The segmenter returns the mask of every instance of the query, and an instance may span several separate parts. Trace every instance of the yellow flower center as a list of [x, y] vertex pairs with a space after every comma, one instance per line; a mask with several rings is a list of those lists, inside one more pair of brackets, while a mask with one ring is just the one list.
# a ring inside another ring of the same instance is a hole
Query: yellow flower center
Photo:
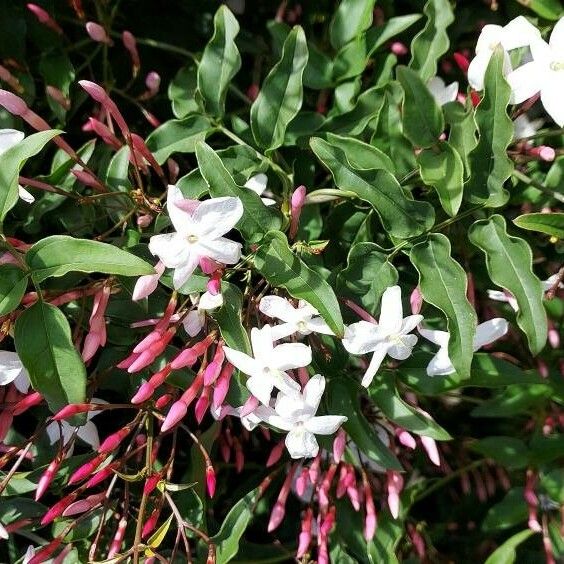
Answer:
[[554, 71], [560, 71], [564, 70], [564, 60], [555, 60], [550, 63], [550, 69]]
[[187, 236], [186, 239], [189, 242], [187, 243], [193, 244], [198, 242], [198, 236], [192, 234]]

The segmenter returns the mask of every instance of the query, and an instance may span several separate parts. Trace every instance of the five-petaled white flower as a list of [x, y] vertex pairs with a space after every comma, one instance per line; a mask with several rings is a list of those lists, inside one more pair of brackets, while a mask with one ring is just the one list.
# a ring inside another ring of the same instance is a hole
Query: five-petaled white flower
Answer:
[[318, 454], [319, 448], [315, 434], [327, 435], [332, 434], [347, 420], [346, 416], [335, 415], [315, 416], [325, 387], [325, 378], [319, 374], [311, 378], [305, 386], [302, 394], [295, 396], [288, 396], [282, 393], [278, 395], [273, 409], [269, 406], [265, 405], [257, 407], [254, 413], [265, 422], [280, 430], [288, 431], [285, 441], [286, 446], [292, 458], [314, 457]]
[[190, 337], [194, 337], [200, 332], [204, 325], [205, 321], [206, 311], [213, 310], [222, 306], [224, 302], [223, 296], [221, 293], [213, 294], [207, 291], [200, 296], [196, 294], [193, 300], [191, 295], [192, 302], [198, 307], [188, 313], [183, 322], [184, 328]]
[[167, 197], [167, 210], [176, 232], [152, 236], [149, 243], [149, 249], [153, 255], [157, 255], [167, 268], [174, 268], [173, 282], [175, 288], [181, 287], [189, 278], [197, 266], [201, 258], [209, 258], [224, 264], [234, 264], [240, 259], [242, 245], [222, 236], [235, 226], [243, 214], [243, 207], [240, 199], [233, 197], [214, 198], [201, 202], [185, 199], [179, 189], [170, 184]]
[[413, 348], [418, 340], [417, 336], [409, 333], [424, 319], [422, 315], [413, 315], [403, 318], [403, 309], [401, 299], [401, 290], [399, 286], [390, 286], [383, 292], [379, 324], [363, 321], [352, 324], [346, 328], [343, 344], [347, 351], [356, 355], [362, 355], [370, 352], [374, 353], [370, 362], [369, 366], [362, 379], [362, 385], [367, 388], [371, 383], [382, 362], [386, 355], [398, 360], [404, 360], [410, 356]]
[[253, 176], [245, 183], [244, 187], [248, 188], [260, 196], [262, 201], [265, 206], [270, 206], [275, 205], [276, 201], [270, 198], [261, 196], [266, 190], [268, 179], [267, 175], [263, 173], [260, 173]]
[[427, 82], [427, 86], [437, 104], [441, 106], [456, 100], [459, 88], [459, 83], [456, 81], [447, 86], [442, 78], [434, 76]]
[[278, 340], [296, 333], [303, 335], [307, 335], [313, 332], [331, 335], [334, 334], [325, 322], [319, 315], [319, 313], [315, 308], [305, 301], [300, 300], [297, 309], [287, 300], [278, 296], [271, 295], [262, 298], [259, 305], [259, 310], [268, 317], [277, 318], [285, 323], [272, 327], [272, 334], [273, 340]]
[[468, 80], [473, 89], [480, 90], [484, 89], [484, 76], [491, 57], [496, 48], [501, 45], [505, 51], [504, 56], [504, 75], [508, 74], [513, 70], [507, 51], [526, 46], [530, 46], [533, 41], [540, 40], [540, 31], [522, 16], [518, 16], [503, 27], [498, 25], [491, 24], [485, 25], [482, 29], [476, 45], [476, 55], [470, 63], [468, 70]]
[[[427, 366], [427, 375], [432, 376], [442, 376], [452, 374], [455, 370], [448, 355], [448, 345], [450, 337], [449, 333], [445, 331], [433, 330], [423, 328], [419, 328], [419, 333], [426, 339], [432, 342], [440, 347], [438, 351]], [[502, 318], [495, 318], [478, 325], [476, 331], [473, 343], [474, 352], [478, 350], [482, 347], [493, 342], [507, 333], [508, 329], [508, 321]]]
[[287, 374], [286, 370], [307, 366], [311, 363], [312, 355], [310, 347], [299, 343], [286, 343], [274, 346], [271, 326], [266, 325], [261, 329], [254, 327], [251, 331], [251, 340], [254, 357], [228, 347], [223, 348], [226, 358], [237, 368], [249, 376], [246, 385], [250, 392], [264, 404], [269, 404], [273, 387], [289, 395], [298, 396], [300, 392], [300, 385]]
[[539, 37], [530, 43], [530, 48], [533, 60], [512, 71], [507, 77], [508, 82], [512, 89], [512, 103], [519, 103], [531, 97], [540, 91], [540, 99], [546, 111], [560, 127], [564, 126], [564, 105], [562, 101], [562, 94], [564, 90], [564, 17], [555, 25], [548, 44]]
[[[0, 129], [0, 155], [23, 140], [25, 136], [25, 134], [19, 130], [9, 129]], [[34, 196], [22, 187], [18, 185], [19, 198], [28, 203], [33, 203], [35, 200]]]
[[28, 392], [30, 386], [30, 382], [28, 373], [20, 359], [17, 353], [8, 351], [0, 351], [0, 386], [4, 386], [13, 383], [18, 391], [24, 394]]
[[[515, 312], [519, 311], [519, 307], [515, 298], [510, 292], [505, 291], [491, 290], [490, 288], [487, 292], [489, 298], [495, 301], [505, 302], [509, 304], [510, 306]], [[541, 281], [543, 292], [546, 292], [555, 285], [558, 279], [558, 272], [545, 280]], [[564, 284], [560, 282], [557, 288], [564, 288]]]

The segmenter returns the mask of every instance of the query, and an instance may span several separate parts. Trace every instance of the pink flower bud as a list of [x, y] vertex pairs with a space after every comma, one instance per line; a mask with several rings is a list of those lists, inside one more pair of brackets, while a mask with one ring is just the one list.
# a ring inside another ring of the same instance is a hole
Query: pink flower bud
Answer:
[[70, 101], [64, 94], [61, 90], [51, 85], [47, 85], [45, 89], [48, 96], [58, 104], [66, 111], [70, 110], [71, 105]]
[[164, 409], [173, 399], [173, 395], [166, 393], [168, 394], [164, 394], [157, 399], [155, 403], [156, 409], [160, 410]]
[[13, 416], [17, 416], [23, 413], [33, 406], [40, 404], [43, 400], [43, 396], [38, 392], [32, 392], [16, 403], [14, 407], [12, 412]]
[[88, 122], [90, 129], [96, 133], [106, 144], [115, 149], [118, 150], [122, 147], [122, 143], [108, 127], [103, 123], [97, 119], [93, 117], [89, 117]]
[[206, 467], [206, 485], [208, 494], [211, 499], [214, 495], [216, 487], [216, 481], [215, 472], [210, 463]]
[[392, 43], [390, 47], [390, 51], [397, 56], [402, 56], [406, 55], [409, 51], [406, 45], [401, 42], [396, 41]]
[[157, 486], [160, 481], [161, 481], [162, 477], [161, 473], [155, 473], [147, 478], [144, 485], [143, 492], [144, 495], [150, 495]]
[[431, 462], [437, 466], [440, 466], [440, 457], [435, 440], [429, 437], [421, 436], [421, 442], [425, 451]]
[[105, 455], [98, 455], [92, 459], [88, 462], [79, 467], [71, 476], [68, 482], [68, 485], [72, 485], [85, 479], [89, 477], [93, 472], [102, 462], [105, 458]]
[[346, 433], [343, 428], [340, 428], [334, 440], [333, 445], [333, 457], [336, 463], [340, 462], [344, 453], [346, 445]]
[[180, 422], [186, 415], [188, 406], [182, 401], [176, 401], [171, 407], [161, 427], [161, 432], [166, 432]]
[[26, 6], [36, 17], [39, 22], [47, 27], [48, 27], [58, 34], [62, 35], [63, 31], [54, 19], [50, 15], [46, 10], [37, 5], [29, 2]]
[[142, 228], [146, 228], [151, 225], [151, 224], [153, 220], [153, 215], [149, 214], [143, 214], [139, 216], [138, 215], [136, 222], [138, 226]]
[[210, 404], [211, 388], [209, 387], [204, 387], [202, 394], [198, 399], [195, 406], [195, 416], [198, 423], [200, 425], [208, 409]]
[[453, 53], [453, 57], [457, 65], [461, 71], [465, 74], [467, 74], [470, 63], [468, 57], [461, 53], [457, 52]]
[[61, 462], [61, 459], [58, 455], [49, 465], [41, 476], [39, 481], [37, 487], [35, 495], [35, 501], [37, 501], [42, 497], [54, 478]]
[[29, 110], [28, 106], [23, 99], [8, 91], [0, 89], [0, 105], [6, 109], [10, 113], [15, 116], [23, 117]]
[[387, 473], [387, 487], [388, 495], [387, 499], [390, 512], [393, 518], [397, 519], [399, 515], [400, 505], [400, 494], [404, 484], [403, 478], [399, 472], [388, 470]]
[[[122, 516], [119, 521], [117, 529], [111, 544], [108, 553], [108, 559], [112, 559], [120, 552], [122, 543], [124, 538], [127, 527], [127, 520], [126, 516]], [[147, 564], [147, 560], [145, 560], [145, 564]]]
[[94, 189], [101, 192], [105, 192], [107, 190], [102, 183], [94, 176], [89, 171], [83, 170], [72, 169], [71, 172], [78, 180], [86, 186], [92, 187]]
[[416, 442], [414, 437], [410, 433], [405, 430], [397, 429], [396, 431], [397, 437], [400, 443], [404, 446], [413, 450], [416, 448]]
[[305, 202], [306, 194], [306, 190], [305, 186], [301, 185], [294, 191], [291, 197], [290, 206], [290, 212], [291, 220], [289, 233], [289, 237], [292, 239], [296, 236], [299, 226], [299, 221], [301, 213], [302, 208]]
[[155, 171], [161, 179], [165, 180], [165, 176], [163, 170], [154, 157], [151, 151], [149, 150], [144, 141], [138, 134], [132, 133], [131, 136], [133, 147], [150, 165]]
[[122, 33], [122, 41], [124, 46], [128, 52], [131, 58], [133, 70], [133, 76], [136, 76], [141, 66], [140, 59], [137, 47], [137, 43], [133, 34], [127, 30]]
[[103, 106], [106, 111], [112, 115], [123, 134], [126, 138], [130, 138], [130, 131], [122, 115], [117, 106], [102, 87], [92, 81], [82, 80], [78, 83], [92, 98]]
[[271, 513], [267, 529], [270, 533], [279, 526], [283, 519], [285, 514], [285, 506], [289, 492], [290, 492], [294, 473], [294, 467], [292, 467], [288, 473], [285, 479], [275, 504]]
[[39, 550], [35, 551], [34, 555], [28, 562], [28, 564], [41, 564], [47, 561], [56, 549], [60, 546], [63, 541], [63, 537], [57, 537], [48, 544], [44, 546]]
[[418, 285], [412, 292], [410, 296], [410, 302], [412, 314], [418, 314], [421, 310], [423, 299], [423, 297]]
[[299, 559], [303, 557], [306, 553], [311, 543], [312, 533], [313, 510], [309, 506], [305, 512], [303, 519], [302, 517], [301, 531], [299, 535], [299, 543], [296, 556]]
[[316, 484], [319, 477], [319, 472], [321, 460], [320, 455], [319, 453], [314, 459], [309, 469], [309, 475], [311, 483], [314, 485]]
[[222, 343], [220, 342], [217, 347], [213, 358], [209, 365], [205, 368], [203, 380], [205, 386], [209, 386], [215, 382], [220, 375], [225, 356], [223, 349]]
[[218, 409], [217, 408], [222, 405], [226, 397], [229, 390], [229, 386], [232, 375], [234, 371], [234, 366], [228, 363], [223, 366], [222, 370], [215, 384], [213, 392], [213, 398], [212, 403], [214, 408]]
[[254, 412], [254, 410], [258, 407], [260, 403], [258, 399], [254, 395], [250, 395], [243, 406], [241, 410], [240, 417], [244, 417]]
[[219, 270], [212, 275], [207, 284], [207, 290], [213, 295], [217, 295], [221, 293], [221, 271]]
[[377, 519], [376, 512], [371, 489], [366, 474], [363, 473], [363, 481], [366, 513], [364, 531], [364, 537], [368, 543], [374, 536], [377, 525]]
[[355, 480], [355, 483], [348, 487], [347, 488], [347, 495], [355, 511], [360, 511], [360, 493], [357, 485]]
[[160, 514], [161, 508], [155, 508], [149, 517], [144, 524], [141, 535], [143, 539], [149, 536], [156, 526]]
[[147, 88], [152, 95], [155, 95], [158, 91], [160, 87], [161, 82], [161, 78], [159, 74], [154, 71], [150, 71], [146, 76], [145, 80], [145, 84]]
[[104, 43], [108, 45], [112, 44], [111, 40], [103, 26], [94, 22], [90, 21], [86, 23], [85, 27], [88, 34], [92, 40], [100, 43]]
[[540, 146], [531, 148], [528, 152], [529, 155], [537, 157], [541, 160], [547, 162], [551, 162], [555, 160], [556, 154], [555, 150], [551, 147], [547, 146]]
[[320, 535], [324, 538], [327, 538], [335, 522], [336, 510], [334, 506], [332, 506], [327, 513], [321, 524], [319, 531]]
[[41, 525], [44, 526], [52, 522], [56, 518], [62, 515], [63, 511], [76, 499], [78, 493], [74, 492], [66, 496], [53, 505], [45, 514], [41, 520]]
[[98, 505], [104, 500], [105, 496], [105, 491], [100, 493], [91, 495], [84, 499], [76, 501], [72, 503], [64, 510], [62, 515], [65, 517], [76, 515], [83, 513], [92, 509]]
[[94, 410], [99, 408], [99, 406], [96, 406], [89, 403], [83, 403], [81, 404], [70, 404], [64, 407], [55, 414], [52, 418], [53, 421], [59, 421], [67, 419], [78, 414], [79, 414]]
[[98, 448], [98, 453], [103, 454], [113, 452], [129, 434], [131, 431], [131, 426], [126, 426], [121, 429], [107, 437]]
[[272, 466], [278, 462], [282, 456], [284, 451], [285, 445], [284, 441], [282, 440], [274, 446], [267, 460], [266, 465], [267, 468]]
[[151, 398], [155, 390], [154, 386], [149, 382], [144, 382], [137, 391], [135, 395], [131, 399], [131, 403], [136, 404], [142, 403], [146, 401]]
[[90, 488], [95, 486], [107, 479], [109, 477], [113, 475], [114, 471], [119, 467], [120, 463], [119, 462], [115, 462], [108, 465], [99, 471], [94, 474], [86, 483], [84, 487], [86, 488]]
[[146, 350], [153, 344], [158, 342], [162, 338], [162, 334], [158, 331], [155, 330], [150, 333], [137, 344], [133, 349], [133, 353], [138, 354]]
[[138, 301], [147, 297], [155, 291], [158, 286], [159, 279], [164, 274], [165, 266], [160, 260], [155, 266], [156, 274], [141, 276], [137, 281], [134, 288], [132, 296], [133, 301]]
[[197, 362], [198, 356], [192, 347], [182, 350], [171, 362], [171, 369], [176, 370], [186, 367], [191, 367]]
[[258, 96], [260, 89], [258, 84], [253, 83], [248, 87], [247, 92], [247, 96], [251, 101], [255, 101]]

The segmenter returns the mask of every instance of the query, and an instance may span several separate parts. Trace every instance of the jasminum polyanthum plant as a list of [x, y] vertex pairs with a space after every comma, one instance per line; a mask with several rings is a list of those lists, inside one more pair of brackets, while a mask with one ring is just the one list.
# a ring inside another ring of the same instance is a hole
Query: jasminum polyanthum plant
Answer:
[[564, 555], [561, 537], [564, 435], [561, 336], [564, 305], [562, 182], [564, 151], [562, 76], [564, 18], [557, 2], [478, 4], [430, 0], [423, 5], [341, 0], [335, 6], [264, 2], [259, 8], [232, 0], [218, 7], [173, 3], [165, 13], [148, 3], [119, 4], [6, 7], [4, 19], [25, 32], [8, 46], [0, 39], [0, 442], [0, 561], [11, 562], [306, 562], [559, 561]]

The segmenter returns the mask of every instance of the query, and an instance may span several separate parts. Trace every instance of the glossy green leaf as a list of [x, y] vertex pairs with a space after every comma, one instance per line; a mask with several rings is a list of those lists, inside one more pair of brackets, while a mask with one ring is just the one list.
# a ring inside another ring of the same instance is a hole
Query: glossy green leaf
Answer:
[[449, 0], [428, 0], [423, 10], [427, 20], [424, 28], [412, 39], [410, 52], [412, 56], [409, 66], [414, 70], [418, 72], [423, 81], [427, 81], [437, 74], [437, 61], [448, 51], [450, 44], [448, 35], [446, 30], [454, 20], [454, 14]]
[[352, 40], [341, 48], [335, 56], [333, 70], [333, 78], [334, 82], [339, 82], [359, 76], [363, 73], [368, 63], [366, 41], [366, 35], [363, 33]]
[[225, 167], [217, 153], [208, 145], [202, 142], [197, 145], [196, 154], [200, 171], [209, 188], [210, 196], [215, 197], [227, 196], [240, 198], [244, 208], [244, 213], [237, 226], [246, 240], [251, 241], [258, 241], [263, 234], [270, 230], [275, 230], [280, 228], [282, 221], [279, 212], [271, 207], [265, 206], [260, 197], [251, 190], [237, 185]]
[[239, 23], [226, 5], [221, 5], [214, 16], [214, 33], [204, 50], [197, 70], [197, 94], [201, 97], [206, 113], [220, 117], [224, 114], [227, 90], [231, 81], [241, 67], [241, 58], [235, 42], [235, 38], [239, 32]]
[[169, 530], [174, 518], [174, 514], [171, 514], [163, 524], [151, 535], [147, 541], [148, 548], [144, 551], [147, 556], [154, 556], [152, 549], [157, 548], [161, 545]]
[[28, 372], [33, 388], [42, 394], [54, 414], [66, 404], [84, 403], [86, 391], [86, 370], [83, 362], [73, 343], [69, 324], [65, 316], [58, 308], [39, 300], [24, 312], [16, 321], [14, 341], [19, 356]]
[[507, 540], [491, 554], [485, 562], [485, 564], [513, 564], [516, 560], [517, 556], [516, 552], [516, 548], [527, 539], [534, 534], [534, 531], [530, 529], [526, 529], [514, 535]]
[[333, 83], [334, 63], [332, 59], [312, 43], [308, 41], [308, 50], [309, 54], [308, 61], [303, 74], [303, 83], [306, 87], [318, 90], [331, 87]]
[[543, 290], [541, 282], [532, 270], [532, 253], [528, 244], [522, 239], [508, 235], [504, 218], [499, 215], [493, 215], [490, 219], [478, 221], [472, 225], [468, 233], [469, 240], [485, 253], [487, 268], [492, 282], [510, 292], [516, 298], [519, 309], [516, 315], [518, 325], [527, 336], [532, 354], [538, 354], [545, 345], [547, 336], [547, 320], [542, 301], [543, 295]]
[[526, 520], [528, 513], [528, 508], [524, 496], [524, 488], [520, 487], [516, 487], [509, 490], [505, 496], [501, 501], [490, 508], [482, 524], [482, 530], [487, 531], [491, 531], [510, 528]]
[[522, 215], [517, 217], [513, 221], [517, 226], [523, 229], [544, 233], [560, 239], [564, 239], [564, 213], [560, 212], [554, 212], [550, 213], [531, 213]]
[[50, 277], [59, 277], [71, 272], [98, 272], [128, 276], [140, 276], [154, 273], [153, 267], [145, 261], [130, 253], [115, 246], [93, 240], [79, 239], [64, 235], [54, 235], [41, 240], [34, 244], [27, 253], [25, 259], [32, 272], [33, 279], [38, 283]]
[[361, 199], [371, 204], [377, 212], [386, 231], [393, 237], [404, 238], [418, 235], [431, 228], [434, 221], [434, 214], [432, 206], [428, 203], [414, 200], [408, 198], [395, 178], [388, 172], [384, 170], [376, 170], [358, 169], [351, 165], [344, 152], [339, 148], [331, 145], [321, 138], [312, 138], [310, 142], [311, 148], [319, 159], [332, 173], [335, 183], [341, 190], [353, 192]]
[[448, 140], [450, 145], [457, 151], [463, 162], [464, 166], [464, 176], [465, 180], [469, 176], [470, 172], [469, 156], [476, 146], [478, 142], [476, 134], [477, 128], [474, 116], [474, 108], [469, 102], [466, 108], [457, 102], [450, 102], [442, 106], [446, 121], [449, 125], [449, 135]]
[[337, 288], [339, 295], [351, 298], [369, 312], [374, 314], [386, 287], [396, 285], [398, 278], [398, 273], [394, 266], [388, 261], [388, 257], [380, 251], [376, 244], [368, 242], [361, 242], [352, 246], [347, 259], [347, 267], [338, 274], [337, 281]]
[[374, 26], [367, 30], [366, 34], [367, 56], [371, 56], [375, 51], [387, 43], [391, 39], [404, 31], [421, 19], [421, 14], [409, 14], [407, 15], [393, 17], [386, 19], [383, 25]]
[[329, 34], [331, 45], [337, 50], [344, 46], [370, 27], [372, 23], [375, 0], [342, 0], [339, 5], [333, 17], [329, 30]]
[[444, 120], [442, 112], [426, 85], [416, 71], [401, 65], [397, 70], [397, 78], [401, 84], [404, 91], [403, 112], [403, 130], [406, 137], [417, 147], [428, 147], [436, 145], [444, 129]]
[[242, 314], [243, 296], [238, 287], [232, 284], [222, 283], [222, 293], [224, 297], [224, 304], [217, 311], [210, 313], [218, 324], [222, 338], [228, 346], [251, 355], [251, 348], [247, 332], [242, 324]]
[[467, 283], [466, 273], [459, 263], [452, 258], [450, 241], [443, 234], [432, 234], [426, 241], [418, 244], [413, 247], [410, 254], [410, 260], [418, 271], [420, 279], [419, 284], [424, 300], [441, 310], [447, 318], [447, 329], [450, 334], [448, 349], [451, 361], [458, 374], [463, 378], [469, 378], [473, 354], [473, 342], [476, 330], [477, 318], [474, 309], [466, 297]]
[[516, 0], [516, 2], [520, 3], [544, 19], [555, 21], [564, 15], [564, 9], [560, 0]]
[[358, 382], [340, 377], [331, 379], [327, 385], [327, 394], [330, 414], [345, 414], [349, 418], [343, 425], [344, 429], [364, 455], [384, 468], [401, 471], [401, 465], [395, 456], [384, 444], [379, 438], [375, 427], [370, 424], [362, 412], [360, 404], [361, 390]]
[[344, 332], [343, 323], [338, 301], [332, 288], [319, 274], [310, 268], [296, 255], [291, 250], [284, 234], [278, 231], [270, 231], [265, 235], [255, 255], [254, 264], [259, 271], [273, 287], [284, 287], [290, 295], [296, 298], [305, 300], [318, 310], [320, 314], [337, 336], [342, 336]]
[[422, 150], [417, 157], [421, 178], [425, 184], [436, 189], [442, 207], [448, 215], [452, 217], [456, 215], [462, 202], [464, 165], [458, 152], [448, 143], [440, 140], [434, 147]]
[[20, 268], [12, 264], [2, 264], [0, 267], [0, 316], [3, 316], [11, 312], [19, 306], [26, 290], [28, 282], [28, 274]]
[[61, 133], [59, 130], [46, 130], [30, 135], [17, 144], [0, 154], [0, 224], [2, 223], [10, 209], [14, 207], [18, 200], [18, 179], [21, 168], [30, 157], [34, 156], [40, 152], [48, 142]]
[[[75, 70], [73, 65], [67, 54], [61, 48], [54, 48], [42, 53], [39, 62], [39, 71], [45, 82], [45, 86], [51, 86], [60, 90], [65, 97], [69, 98], [70, 88], [75, 79]], [[58, 102], [51, 98], [47, 91], [46, 98], [49, 106], [55, 115], [60, 121], [64, 121], [67, 110]]]
[[171, 102], [173, 112], [176, 118], [181, 119], [192, 113], [196, 113], [200, 110], [195, 97], [197, 86], [197, 69], [195, 65], [189, 65], [181, 68], [170, 83], [168, 88], [167, 95]]
[[398, 425], [402, 428], [420, 435], [430, 437], [437, 440], [444, 441], [452, 439], [449, 433], [429, 417], [422, 414], [410, 405], [405, 402], [399, 395], [395, 385], [393, 377], [388, 373], [379, 378], [370, 386], [369, 391], [370, 398], [386, 417]]
[[507, 155], [507, 148], [513, 141], [513, 124], [507, 113], [507, 109], [511, 95], [511, 89], [503, 76], [504, 52], [500, 46], [493, 54], [488, 65], [484, 81], [484, 95], [475, 112], [475, 118], [479, 134], [479, 141], [475, 148], [469, 155], [469, 163], [471, 174], [467, 182], [465, 189], [468, 199], [474, 203], [482, 203], [489, 207], [498, 207], [504, 205], [508, 198], [508, 192], [504, 188], [504, 184], [510, 177], [514, 167], [513, 162]]
[[281, 57], [265, 79], [257, 98], [251, 107], [251, 127], [254, 139], [259, 146], [265, 149], [274, 149], [283, 145], [286, 128], [301, 108], [303, 92], [302, 77], [308, 58], [308, 51], [304, 32], [301, 27], [295, 26], [286, 38]]
[[564, 468], [556, 468], [541, 476], [540, 482], [540, 486], [546, 491], [550, 498], [562, 505], [564, 502]]
[[212, 125], [209, 119], [203, 116], [195, 115], [191, 115], [181, 120], [170, 120], [164, 123], [152, 132], [146, 140], [147, 146], [152, 153], [159, 164], [164, 163], [169, 156], [176, 152], [185, 153], [191, 153], [195, 152], [197, 143], [205, 140], [208, 135], [213, 131]]
[[537, 412], [555, 394], [553, 387], [548, 383], [538, 382], [533, 384], [519, 385], [510, 385], [482, 403], [474, 408], [470, 414], [474, 417], [501, 418], [506, 417], [510, 417]]
[[472, 449], [486, 457], [494, 460], [505, 466], [509, 469], [514, 469], [525, 468], [528, 464], [528, 451], [527, 447], [523, 441], [515, 437], [509, 436], [490, 436], [477, 441], [471, 445]]

